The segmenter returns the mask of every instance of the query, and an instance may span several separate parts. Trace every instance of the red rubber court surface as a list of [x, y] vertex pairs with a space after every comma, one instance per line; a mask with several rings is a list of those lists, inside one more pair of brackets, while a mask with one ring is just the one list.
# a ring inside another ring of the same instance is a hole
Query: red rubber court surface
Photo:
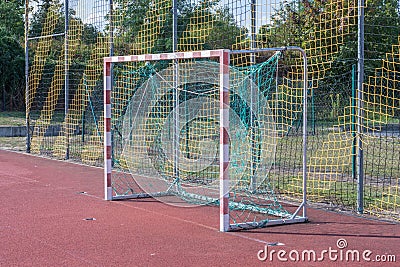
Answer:
[[[103, 169], [95, 168], [0, 150], [0, 242], [0, 266], [201, 266], [380, 266], [400, 266], [400, 225], [358, 218], [309, 208], [310, 223], [279, 226], [242, 232], [224, 233], [218, 232], [219, 209], [214, 207], [182, 208], [167, 205], [151, 199], [116, 201], [110, 202], [103, 200]], [[314, 262], [313, 251], [317, 255]], [[357, 252], [360, 258], [357, 262]]]

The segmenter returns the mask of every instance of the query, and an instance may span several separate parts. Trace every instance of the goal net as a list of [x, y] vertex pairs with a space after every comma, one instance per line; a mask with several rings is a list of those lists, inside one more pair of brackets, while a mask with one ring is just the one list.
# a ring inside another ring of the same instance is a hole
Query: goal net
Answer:
[[[297, 170], [298, 192], [304, 195], [301, 203], [286, 203], [275, 190], [275, 155], [280, 137], [289, 133], [291, 127], [300, 122], [304, 130], [301, 136], [304, 158], [306, 154], [307, 73], [305, 54], [299, 47], [289, 47], [242, 51], [217, 50], [108, 57], [104, 59], [104, 92], [105, 114], [104, 118], [105, 198], [109, 200], [148, 197], [152, 197], [169, 204], [183, 206], [206, 205], [219, 206], [220, 230], [224, 231], [306, 221], [306, 195], [305, 188], [306, 160]], [[290, 81], [292, 90], [298, 90], [293, 99], [285, 99], [282, 89], [288, 82], [283, 76], [289, 70], [299, 73], [297, 80]], [[242, 66], [241, 61], [251, 63]]]

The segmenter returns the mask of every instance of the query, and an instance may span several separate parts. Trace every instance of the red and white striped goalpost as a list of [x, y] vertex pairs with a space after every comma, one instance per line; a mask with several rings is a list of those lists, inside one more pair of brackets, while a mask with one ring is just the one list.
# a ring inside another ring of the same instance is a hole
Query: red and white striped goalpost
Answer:
[[104, 174], [105, 196], [105, 200], [112, 200], [112, 185], [111, 181], [112, 163], [112, 149], [111, 126], [111, 96], [112, 88], [111, 65], [111, 61], [104, 59], [104, 142]]
[[113, 200], [113, 194], [111, 178], [112, 166], [112, 151], [111, 128], [111, 107], [112, 77], [111, 73], [112, 63], [133, 62], [147, 61], [170, 60], [209, 58], [217, 58], [220, 63], [220, 194], [220, 231], [229, 231], [229, 220], [229, 66], [230, 50], [207, 50], [205, 51], [184, 52], [138, 55], [106, 57], [104, 59], [104, 151], [104, 170], [105, 200]]
[[229, 65], [230, 55], [229, 51], [221, 51], [220, 58], [220, 100], [219, 98], [220, 106], [220, 178], [220, 190], [219, 194], [220, 200], [220, 231], [224, 232], [229, 230], [230, 223], [229, 214], [229, 187], [230, 183], [229, 174], [229, 105], [230, 107], [229, 98]]

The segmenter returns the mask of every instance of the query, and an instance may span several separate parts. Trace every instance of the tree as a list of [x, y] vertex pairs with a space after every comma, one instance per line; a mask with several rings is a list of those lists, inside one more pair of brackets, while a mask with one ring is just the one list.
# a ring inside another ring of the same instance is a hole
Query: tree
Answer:
[[228, 49], [232, 49], [232, 46], [237, 43], [241, 43], [244, 39], [248, 39], [248, 29], [245, 27], [239, 27], [236, 23], [234, 16], [230, 12], [228, 8], [217, 8], [215, 14], [213, 11], [212, 15], [213, 19], [214, 19], [212, 32], [210, 34], [207, 38], [203, 49], [221, 49], [223, 48]]
[[261, 47], [297, 46], [304, 47], [306, 42], [313, 34], [313, 30], [320, 19], [319, 16], [324, 10], [325, 1], [321, 0], [317, 0], [313, 1], [309, 0], [303, 0], [299, 1], [285, 1], [280, 3], [279, 7], [271, 17], [271, 22], [260, 27], [257, 37], [257, 41]]
[[[29, 35], [32, 37], [39, 37], [43, 35], [57, 35], [45, 38], [51, 38], [51, 46], [48, 53], [45, 58], [46, 60], [36, 97], [38, 99], [45, 97], [46, 90], [51, 87], [52, 80], [59, 78], [54, 76], [56, 67], [64, 65], [64, 53], [65, 41], [64, 37], [65, 29], [65, 14], [64, 1], [60, 0], [35, 0], [36, 4], [36, 8], [32, 11], [32, 17], [30, 21]], [[98, 37], [103, 34], [95, 25], [89, 24], [85, 24], [80, 17], [76, 15], [76, 11], [71, 8], [68, 11], [70, 25], [69, 30], [70, 40], [75, 37], [70, 34], [76, 34], [78, 27], [81, 34], [79, 41], [79, 46], [74, 48], [75, 52], [69, 59], [69, 92], [72, 96], [78, 87], [89, 59], [92, 57]], [[31, 39], [29, 42], [29, 61], [31, 70], [34, 61], [34, 57], [39, 43], [45, 39]], [[49, 18], [54, 23], [48, 28], [44, 28]], [[35, 101], [35, 105], [41, 105], [42, 101]], [[61, 105], [56, 108], [63, 108]], [[35, 106], [34, 109], [40, 108]]]
[[[229, 48], [238, 41], [237, 37], [245, 38], [247, 29], [238, 27], [232, 14], [230, 14], [228, 9], [219, 7], [220, 0], [205, 0], [194, 3], [188, 0], [177, 0], [178, 20], [178, 39], [183, 38], [187, 38], [189, 42], [195, 43], [199, 42], [204, 43], [202, 49]], [[116, 37], [119, 38], [119, 44], [137, 42], [140, 31], [146, 28], [146, 23], [150, 22], [151, 18], [145, 16], [150, 14], [158, 16], [158, 20], [166, 20], [158, 25], [160, 27], [157, 32], [153, 29], [148, 29], [158, 35], [153, 37], [155, 42], [151, 52], [155, 53], [172, 51], [172, 38], [173, 34], [172, 23], [173, 18], [169, 2], [158, 2], [154, 3], [149, 0], [115, 0], [116, 9], [114, 13], [116, 18], [123, 18], [114, 22], [114, 26], [118, 28]], [[198, 27], [197, 31], [187, 32], [188, 25], [195, 21]], [[207, 24], [213, 26], [208, 36], [203, 36], [206, 31], [202, 27]], [[150, 13], [154, 8], [156, 4], [157, 12]]]
[[23, 109], [24, 103], [24, 51], [23, 47], [24, 27], [24, 10], [23, 1], [13, 0], [0, 2], [0, 63], [0, 75], [1, 103], [1, 108], [4, 110]]
[[0, 87], [2, 90], [2, 109], [5, 110], [22, 109], [24, 104], [24, 50], [16, 37], [10, 36], [8, 31], [4, 27], [0, 27], [0, 62], [3, 62], [0, 65]]
[[29, 35], [33, 37], [41, 36], [42, 32], [42, 28], [44, 24], [50, 8], [59, 15], [59, 20], [53, 33], [60, 33], [64, 32], [64, 27], [63, 20], [64, 22], [63, 9], [62, 11], [63, 6], [60, 2], [60, 0], [31, 0], [35, 2], [36, 8], [35, 12], [32, 13], [32, 17], [29, 22], [30, 26], [29, 31]]
[[17, 36], [22, 39], [24, 35], [24, 1], [18, 0], [10, 0], [6, 1], [0, 1], [0, 26], [4, 27], [7, 31], [7, 34], [10, 35]]
[[[301, 0], [300, 2], [290, 1], [281, 3], [271, 20], [271, 23], [262, 26], [259, 31], [257, 40], [265, 47], [296, 45], [307, 49], [308, 40], [315, 40], [314, 53], [323, 52], [332, 56], [331, 61], [335, 62], [339, 62], [337, 68], [343, 61], [351, 62], [346, 70], [340, 69], [339, 73], [351, 70], [351, 66], [357, 59], [357, 29], [356, 12], [357, 7], [349, 8], [346, 20], [353, 19], [352, 23], [346, 22], [350, 24], [349, 32], [345, 34], [343, 42], [338, 45], [324, 45], [323, 40], [325, 39], [327, 43], [335, 41], [334, 38], [342, 34], [343, 28], [335, 16], [337, 9], [341, 9], [346, 12], [346, 2], [333, 4], [329, 1], [319, 0]], [[391, 51], [391, 46], [397, 43], [400, 32], [400, 6], [398, 0], [370, 0], [365, 9], [365, 56], [367, 69], [374, 69], [379, 66], [380, 62], [375, 59], [383, 59], [386, 53]], [[322, 25], [325, 29], [320, 29]]]
[[[337, 93], [349, 95], [349, 86], [342, 83], [338, 85], [337, 80], [347, 75], [351, 83], [351, 74], [352, 66], [357, 63], [357, 6], [348, 8], [349, 2], [345, 1], [333, 3], [332, 1], [316, 0], [302, 0], [298, 2], [283, 2], [277, 10], [270, 23], [262, 26], [259, 31], [257, 41], [265, 47], [296, 45], [305, 48], [311, 48], [309, 56], [314, 57], [313, 65], [331, 63], [324, 66], [315, 66], [324, 70], [324, 77], [318, 77], [320, 81], [318, 90], [328, 94], [333, 90]], [[364, 64], [366, 77], [374, 75], [375, 69], [382, 66], [382, 61], [385, 57], [385, 53], [391, 52], [392, 46], [398, 43], [398, 38], [400, 34], [400, 8], [398, 0], [371, 0], [365, 8], [365, 60]], [[343, 19], [334, 17], [342, 11]], [[342, 98], [347, 104], [349, 98]], [[347, 30], [343, 27], [348, 24]]]

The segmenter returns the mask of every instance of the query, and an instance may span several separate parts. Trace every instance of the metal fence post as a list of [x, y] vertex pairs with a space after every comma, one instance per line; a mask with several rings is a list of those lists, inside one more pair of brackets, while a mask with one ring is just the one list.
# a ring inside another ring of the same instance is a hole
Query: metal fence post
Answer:
[[68, 122], [67, 115], [68, 117], [69, 99], [69, 66], [68, 68], [69, 60], [69, 54], [68, 56], [69, 50], [68, 34], [69, 24], [69, 0], [65, 0], [64, 2], [65, 14], [64, 47], [64, 68], [65, 82], [65, 86], [64, 90], [65, 92], [64, 113], [65, 119], [64, 117], [65, 123], [65, 131], [66, 137], [65, 135], [66, 141], [66, 153], [65, 158], [69, 160], [69, 131], [68, 126], [69, 128]]
[[[179, 159], [180, 153], [179, 148], [180, 138], [179, 133], [180, 135], [179, 126], [179, 93], [178, 89], [179, 85], [179, 70], [178, 61], [176, 58], [174, 61], [174, 88], [173, 101], [174, 123], [174, 136], [173, 140], [174, 140], [173, 144], [174, 152], [174, 179], [178, 180], [180, 175], [179, 172]], [[172, 13], [173, 17], [172, 34], [172, 42], [173, 47], [172, 48], [172, 52], [177, 52], [178, 36], [178, 11], [177, 13], [178, 4], [177, 0], [173, 0]]]
[[29, 46], [28, 48], [29, 42], [29, 38], [28, 40], [29, 34], [29, 0], [25, 0], [25, 54], [25, 98], [26, 120], [26, 153], [30, 153], [31, 146], [30, 125], [30, 119], [29, 92]]
[[358, 213], [363, 213], [364, 207], [364, 196], [363, 192], [364, 184], [364, 166], [363, 143], [362, 137], [363, 131], [364, 116], [363, 97], [364, 65], [364, 0], [358, 0], [358, 75], [357, 82], [358, 86], [357, 88], [358, 92], [357, 97], [357, 114], [358, 118], [357, 123], [357, 142], [358, 146], [357, 163], [357, 209]]

